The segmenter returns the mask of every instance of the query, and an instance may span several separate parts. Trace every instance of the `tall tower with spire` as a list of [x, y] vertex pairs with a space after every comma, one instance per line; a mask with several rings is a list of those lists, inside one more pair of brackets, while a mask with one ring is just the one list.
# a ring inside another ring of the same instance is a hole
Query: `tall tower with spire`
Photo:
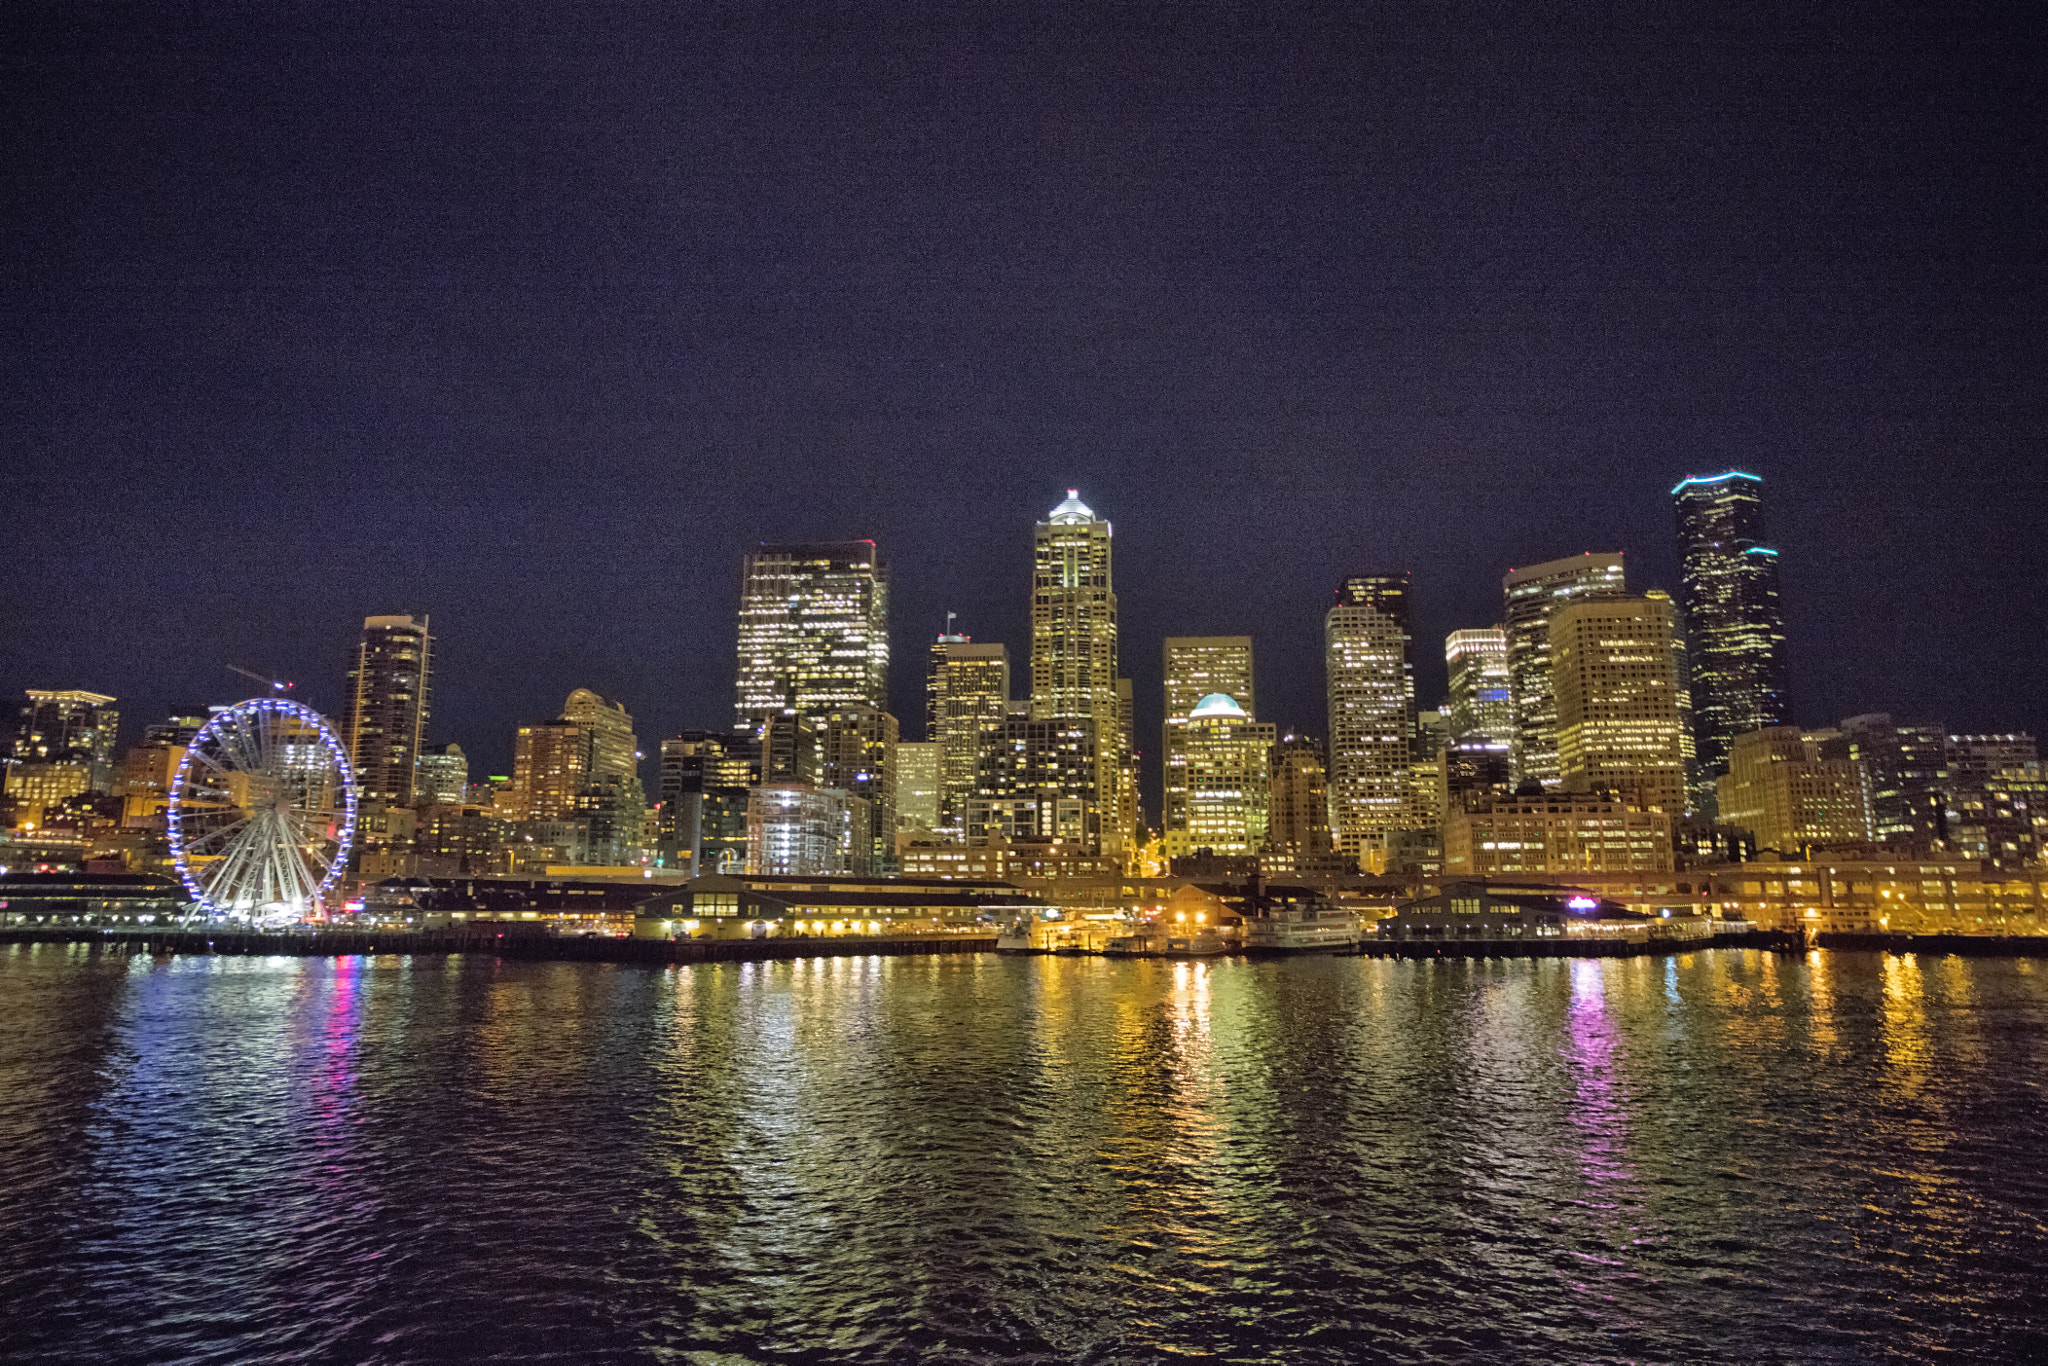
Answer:
[[1111, 523], [1099, 518], [1072, 490], [1035, 528], [1032, 610], [1031, 711], [1034, 719], [1090, 722], [1096, 734], [1096, 783], [1088, 798], [1095, 803], [1104, 853], [1124, 853], [1135, 842], [1135, 802], [1123, 791], [1128, 747], [1124, 710], [1120, 702], [1118, 655], [1118, 607], [1113, 584]]

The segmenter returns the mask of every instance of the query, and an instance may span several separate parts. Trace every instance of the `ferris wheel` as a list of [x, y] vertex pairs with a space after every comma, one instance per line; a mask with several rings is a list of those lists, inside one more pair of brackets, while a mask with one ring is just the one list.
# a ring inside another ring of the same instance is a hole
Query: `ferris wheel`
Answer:
[[192, 740], [172, 781], [166, 813], [173, 864], [195, 900], [194, 914], [259, 923], [299, 920], [313, 910], [344, 873], [354, 833], [358, 788], [346, 754], [333, 728], [313, 709], [283, 698], [254, 698], [216, 712]]

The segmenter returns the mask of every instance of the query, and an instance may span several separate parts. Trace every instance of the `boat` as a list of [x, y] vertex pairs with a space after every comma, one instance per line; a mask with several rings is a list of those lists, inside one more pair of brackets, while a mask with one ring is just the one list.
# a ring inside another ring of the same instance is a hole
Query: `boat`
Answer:
[[1255, 877], [1249, 894], [1239, 906], [1242, 923], [1242, 951], [1248, 955], [1274, 955], [1356, 952], [1363, 936], [1359, 915], [1306, 888], [1276, 888], [1268, 892]]

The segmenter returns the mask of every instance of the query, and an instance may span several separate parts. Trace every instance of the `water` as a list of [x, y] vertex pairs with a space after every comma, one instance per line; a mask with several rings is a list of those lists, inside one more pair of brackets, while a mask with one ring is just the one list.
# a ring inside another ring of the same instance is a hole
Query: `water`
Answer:
[[1668, 959], [1438, 963], [1332, 959], [1253, 964], [940, 957], [655, 968], [462, 958], [136, 959], [50, 945], [0, 949], [0, 1356], [12, 1361], [425, 1362], [464, 1360], [739, 1362], [1714, 1360], [2048, 1359], [2044, 1064], [2048, 1057], [2048, 963], [1821, 953], [1802, 960], [1724, 950]]

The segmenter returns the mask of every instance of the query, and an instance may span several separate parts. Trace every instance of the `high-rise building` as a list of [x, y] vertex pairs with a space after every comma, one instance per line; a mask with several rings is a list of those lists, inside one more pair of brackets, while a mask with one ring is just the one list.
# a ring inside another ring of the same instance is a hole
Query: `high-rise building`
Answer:
[[1175, 846], [1176, 838], [1188, 831], [1187, 778], [1188, 755], [1183, 743], [1193, 710], [1208, 697], [1219, 694], [1230, 698], [1249, 715], [1255, 715], [1252, 639], [1248, 636], [1167, 637], [1162, 648], [1165, 708], [1162, 741], [1162, 828], [1172, 853], [1187, 852]]
[[748, 808], [746, 873], [760, 875], [836, 875], [854, 872], [852, 850], [866, 835], [865, 822], [855, 819], [858, 800], [841, 790], [800, 784], [766, 784], [753, 788]]
[[736, 724], [740, 730], [753, 730], [761, 717], [786, 711], [814, 717], [839, 706], [858, 702], [886, 709], [889, 654], [887, 630], [888, 570], [872, 540], [850, 542], [762, 546], [744, 557], [739, 623]]
[[424, 751], [431, 705], [432, 643], [427, 616], [389, 615], [366, 617], [356, 656], [348, 672], [342, 737], [355, 772], [362, 803], [408, 806], [413, 802], [417, 760]]
[[1011, 684], [1008, 651], [1003, 644], [976, 644], [964, 635], [943, 635], [932, 645], [928, 683], [928, 739], [939, 747], [939, 827], [957, 835], [964, 823], [965, 804], [975, 795], [981, 754], [1008, 717]]
[[1944, 846], [1948, 838], [1947, 795], [1951, 788], [1946, 727], [1940, 722], [1897, 722], [1890, 714], [1872, 713], [1846, 718], [1824, 744], [1825, 757], [1853, 762], [1861, 766], [1869, 791], [1873, 838], [1881, 842], [1918, 846], [1930, 850]]
[[1032, 608], [1031, 711], [1036, 720], [1088, 724], [1096, 732], [1090, 745], [1096, 769], [1084, 799], [1095, 807], [1096, 840], [1102, 852], [1122, 856], [1135, 838], [1135, 829], [1125, 829], [1135, 808], [1122, 790], [1126, 764], [1127, 707], [1119, 697], [1117, 602], [1112, 575], [1112, 526], [1098, 517], [1071, 491], [1035, 528]]
[[864, 804], [867, 818], [864, 844], [851, 849], [849, 872], [888, 875], [896, 870], [895, 836], [897, 816], [899, 726], [894, 715], [867, 704], [848, 704], [825, 714], [820, 736], [822, 786], [844, 791]]
[[1259, 723], [1229, 694], [1218, 692], [1202, 698], [1187, 712], [1186, 724], [1172, 742], [1180, 747], [1184, 788], [1183, 822], [1179, 829], [1169, 829], [1165, 836], [1168, 856], [1179, 856], [1205, 849], [1219, 855], [1248, 855], [1262, 853], [1267, 842], [1272, 781], [1271, 759], [1277, 731], [1273, 725]]
[[1438, 780], [1440, 787], [1439, 807], [1447, 819], [1455, 811], [1469, 811], [1513, 794], [1511, 742], [1502, 740], [1471, 737], [1451, 742], [1440, 752]]
[[1509, 571], [1503, 579], [1504, 615], [1515, 731], [1513, 754], [1517, 781], [1534, 780], [1551, 790], [1561, 785], [1557, 754], [1556, 711], [1550, 675], [1550, 617], [1561, 605], [1580, 598], [1617, 597], [1625, 594], [1623, 555], [1587, 553]]
[[1337, 849], [1365, 865], [1383, 867], [1390, 833], [1408, 828], [1412, 817], [1411, 769], [1415, 734], [1415, 697], [1412, 662], [1408, 576], [1404, 573], [1346, 578], [1325, 618], [1325, 655], [1329, 729], [1328, 784], [1330, 823]]
[[746, 867], [749, 791], [755, 783], [755, 762], [750, 741], [727, 733], [689, 731], [661, 741], [657, 846], [664, 866], [690, 869], [693, 873], [736, 872]]
[[115, 749], [119, 718], [114, 697], [87, 691], [28, 689], [17, 713], [17, 723], [7, 757], [11, 763], [82, 766], [84, 786], [74, 790], [109, 792], [113, 786]]
[[578, 688], [568, 695], [561, 715], [552, 722], [521, 726], [516, 734], [512, 791], [506, 807], [507, 818], [525, 823], [572, 824], [581, 827], [580, 854], [574, 861], [617, 866], [642, 862], [646, 803], [632, 718], [621, 703], [609, 702], [591, 690]]
[[1281, 867], [1298, 868], [1313, 857], [1331, 854], [1333, 847], [1329, 819], [1326, 772], [1322, 744], [1312, 737], [1290, 734], [1279, 738], [1273, 750], [1271, 792], [1268, 816], [1267, 851], [1277, 857]]
[[421, 803], [460, 804], [466, 800], [468, 781], [468, 760], [458, 744], [450, 743], [428, 747], [419, 757], [414, 785], [417, 798]]
[[1575, 793], [1614, 791], [1630, 804], [1679, 817], [1686, 809], [1686, 760], [1673, 639], [1674, 613], [1668, 598], [1581, 598], [1561, 603], [1550, 616], [1549, 672], [1555, 706], [1558, 769], [1562, 788]]
[[1446, 637], [1445, 654], [1449, 678], [1449, 699], [1446, 723], [1449, 740], [1461, 740], [1472, 737], [1511, 743], [1515, 734], [1512, 690], [1508, 661], [1507, 631], [1502, 627], [1456, 630]]
[[1803, 732], [1798, 727], [1782, 726], [1752, 731], [1736, 737], [1728, 753], [1728, 772], [1718, 780], [1719, 820], [1752, 832], [1758, 848], [1804, 857], [1811, 844], [1867, 843], [1872, 836], [1867, 780], [1861, 766], [1852, 760], [1826, 757], [1830, 743], [1839, 737], [1835, 731]]
[[1686, 634], [1690, 651], [1697, 765], [1704, 780], [1726, 773], [1729, 747], [1737, 735], [1782, 724], [1787, 717], [1784, 627], [1779, 597], [1777, 551], [1768, 545], [1759, 477], [1732, 469], [1716, 476], [1685, 478], [1672, 489], [1682, 564]]
[[1959, 791], [1980, 788], [1996, 779], [2009, 770], [2022, 769], [2039, 762], [2038, 746], [2034, 736], [2024, 732], [1947, 736], [1947, 766], [1952, 790]]
[[976, 796], [968, 803], [963, 834], [971, 844], [999, 835], [1007, 839], [1051, 840], [1091, 848], [1100, 847], [1102, 812], [1095, 797], [1101, 773], [1098, 751], [1099, 730], [1094, 721], [1011, 716], [984, 751]]
[[1673, 817], [1663, 812], [1643, 810], [1610, 793], [1554, 793], [1524, 797], [1504, 796], [1450, 809], [1445, 820], [1443, 866], [1444, 875], [1482, 876], [1600, 872], [1666, 872], [1674, 870]]
[[935, 741], [921, 742], [899, 742], [897, 749], [897, 830], [902, 831], [934, 832], [940, 823], [940, 744]]

